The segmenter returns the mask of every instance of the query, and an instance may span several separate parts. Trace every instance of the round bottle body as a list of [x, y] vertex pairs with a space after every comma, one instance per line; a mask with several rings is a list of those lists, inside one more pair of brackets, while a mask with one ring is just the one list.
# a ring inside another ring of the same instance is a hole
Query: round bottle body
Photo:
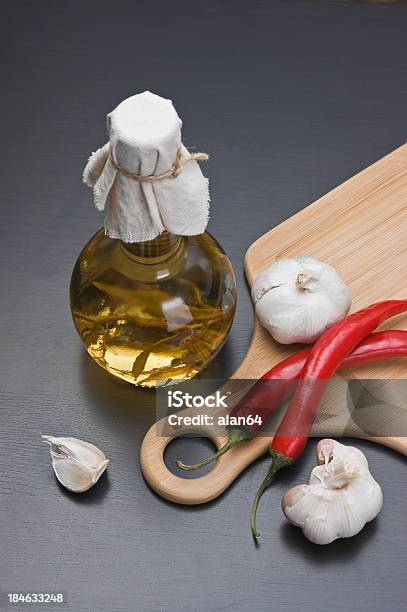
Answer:
[[231, 263], [218, 243], [207, 233], [189, 237], [175, 236], [165, 233], [154, 240], [142, 243], [129, 244], [107, 237], [101, 229], [85, 246], [74, 267], [70, 289], [71, 310], [75, 326], [88, 352], [96, 362], [110, 373], [133, 384], [150, 387], [172, 384], [190, 379], [206, 367], [223, 345], [232, 324], [236, 306], [236, 285]]

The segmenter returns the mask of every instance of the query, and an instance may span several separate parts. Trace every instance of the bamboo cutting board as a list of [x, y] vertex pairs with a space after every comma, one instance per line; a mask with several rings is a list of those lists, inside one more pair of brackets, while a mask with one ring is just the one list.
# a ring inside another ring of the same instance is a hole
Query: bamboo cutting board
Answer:
[[[352, 312], [378, 300], [407, 298], [407, 143], [338, 187], [261, 237], [248, 249], [244, 262], [247, 279], [251, 286], [257, 274], [278, 258], [299, 255], [309, 255], [332, 264], [352, 289]], [[171, 436], [162, 437], [156, 424], [145, 435], [140, 454], [141, 466], [146, 480], [155, 491], [169, 500], [186, 504], [197, 504], [209, 501], [222, 493], [249, 464], [267, 450], [269, 440], [264, 437], [239, 445], [220, 458], [213, 470], [201, 478], [189, 480], [175, 476], [165, 466], [163, 456], [165, 448], [172, 438], [190, 431], [185, 429], [175, 431]], [[314, 435], [328, 436], [347, 435], [366, 437], [356, 423], [344, 424], [346, 385], [343, 377], [353, 377], [361, 379], [407, 379], [407, 359], [396, 359], [384, 363], [368, 364], [338, 375], [324, 398], [318, 418], [313, 429]], [[257, 379], [275, 364], [299, 348], [278, 345], [256, 320], [252, 340], [245, 359], [232, 378]], [[386, 437], [372, 439], [407, 455], [407, 438]], [[226, 433], [203, 427], [194, 431], [211, 438], [218, 448], [226, 441]], [[407, 329], [407, 315], [400, 315], [387, 322], [381, 329]], [[182, 414], [194, 414], [194, 410], [186, 409]], [[220, 409], [210, 413], [216, 416], [223, 413]], [[221, 389], [223, 394], [230, 387], [229, 383]], [[237, 402], [242, 393], [233, 399]]]

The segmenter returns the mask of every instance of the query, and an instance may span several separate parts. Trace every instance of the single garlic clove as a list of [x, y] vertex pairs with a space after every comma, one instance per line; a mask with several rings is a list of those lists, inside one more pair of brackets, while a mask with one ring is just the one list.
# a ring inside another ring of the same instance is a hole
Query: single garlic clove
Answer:
[[53, 458], [53, 467], [58, 481], [69, 490], [73, 492], [80, 493], [89, 490], [93, 485], [92, 471], [90, 470], [79, 462], [68, 458]]
[[76, 438], [70, 437], [58, 437], [42, 435], [43, 440], [50, 444], [50, 454], [52, 458], [53, 469], [59, 482], [66, 488], [72, 492], [79, 493], [89, 490], [99, 479], [107, 467], [108, 461], [104, 453], [94, 445]]

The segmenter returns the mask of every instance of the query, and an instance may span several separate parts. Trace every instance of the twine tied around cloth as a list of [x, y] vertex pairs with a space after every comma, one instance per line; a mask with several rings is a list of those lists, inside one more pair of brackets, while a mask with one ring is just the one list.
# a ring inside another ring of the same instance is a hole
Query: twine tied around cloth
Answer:
[[181, 172], [185, 164], [192, 160], [199, 161], [199, 160], [206, 161], [210, 158], [208, 154], [199, 152], [190, 154], [189, 157], [184, 157], [181, 148], [178, 148], [174, 162], [166, 172], [156, 175], [142, 175], [131, 171], [119, 165], [112, 157], [112, 156], [109, 150], [109, 158], [117, 170], [124, 175], [139, 182], [153, 182], [168, 178], [176, 178]]

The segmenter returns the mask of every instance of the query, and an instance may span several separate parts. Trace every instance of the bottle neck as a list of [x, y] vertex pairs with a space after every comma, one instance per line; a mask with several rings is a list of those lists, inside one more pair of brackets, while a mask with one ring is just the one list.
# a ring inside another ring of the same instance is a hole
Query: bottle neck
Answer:
[[176, 252], [180, 248], [182, 239], [181, 236], [175, 235], [165, 231], [152, 240], [134, 243], [121, 243], [126, 252], [132, 259], [140, 262], [141, 263], [158, 263], [165, 260]]

